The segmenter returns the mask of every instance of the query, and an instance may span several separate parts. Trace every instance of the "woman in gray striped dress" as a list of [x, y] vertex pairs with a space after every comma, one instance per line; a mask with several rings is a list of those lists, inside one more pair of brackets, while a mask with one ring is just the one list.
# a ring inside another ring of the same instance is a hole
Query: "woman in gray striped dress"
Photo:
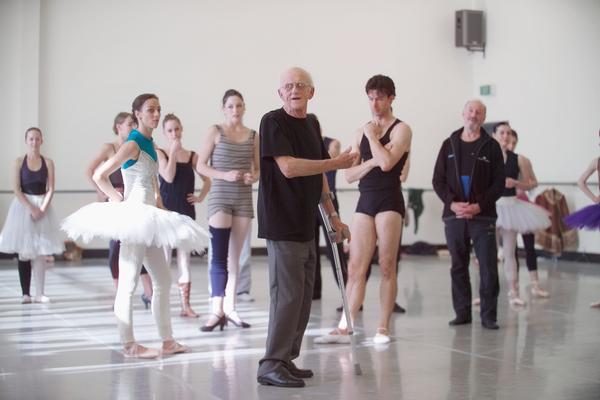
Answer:
[[206, 323], [201, 327], [201, 331], [211, 331], [218, 326], [222, 329], [229, 321], [238, 327], [247, 328], [251, 326], [242, 320], [236, 310], [236, 289], [238, 277], [240, 253], [254, 214], [252, 199], [252, 184], [259, 179], [259, 146], [257, 133], [243, 125], [243, 116], [245, 112], [245, 106], [242, 95], [238, 91], [231, 89], [225, 92], [222, 103], [225, 119], [223, 123], [211, 126], [204, 140], [203, 146], [198, 154], [197, 170], [212, 179], [212, 185], [208, 195], [208, 219], [211, 238], [212, 257], [210, 262], [211, 300], [212, 313]]

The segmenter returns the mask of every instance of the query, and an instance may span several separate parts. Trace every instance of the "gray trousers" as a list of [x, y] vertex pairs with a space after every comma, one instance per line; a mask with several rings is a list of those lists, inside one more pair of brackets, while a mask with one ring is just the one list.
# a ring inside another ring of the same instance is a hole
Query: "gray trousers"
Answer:
[[309, 319], [314, 283], [316, 259], [314, 240], [306, 242], [280, 241], [267, 240], [270, 293], [270, 307], [268, 332], [265, 355], [259, 362], [258, 375], [259, 377], [273, 370], [282, 364], [286, 365], [299, 356], [303, 336]]
[[240, 255], [239, 264], [240, 268], [239, 270], [238, 277], [237, 294], [250, 293], [251, 285], [251, 250], [252, 228], [251, 224], [249, 229], [242, 248]]

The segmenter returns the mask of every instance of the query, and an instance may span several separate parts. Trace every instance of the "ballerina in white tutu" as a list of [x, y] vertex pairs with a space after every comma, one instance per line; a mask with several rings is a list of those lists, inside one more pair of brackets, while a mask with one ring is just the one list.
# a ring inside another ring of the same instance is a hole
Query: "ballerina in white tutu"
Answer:
[[[600, 230], [600, 196], [593, 193], [587, 184], [587, 181], [595, 172], [600, 179], [600, 157], [595, 157], [590, 163], [577, 182], [579, 188], [594, 204], [583, 208], [567, 216], [564, 220], [567, 225], [581, 229], [596, 230]], [[600, 301], [591, 302], [590, 307], [595, 308], [600, 308]], [[600, 137], [600, 131], [598, 133]]]
[[[548, 291], [542, 289], [539, 283], [539, 278], [537, 266], [537, 256], [535, 248], [535, 234], [531, 232], [521, 234], [526, 255], [526, 263], [529, 273], [531, 285], [530, 291], [533, 296], [543, 298], [549, 297]], [[518, 141], [518, 133], [512, 128], [508, 150], [514, 152]], [[526, 202], [531, 203], [528, 196], [527, 192], [521, 189], [516, 188], [517, 198]], [[519, 269], [519, 264], [516, 252], [515, 253], [515, 258], [517, 266], [517, 276]], [[537, 182], [537, 179], [532, 169], [531, 174], [533, 180]], [[527, 163], [531, 163], [526, 157], [521, 156]]]
[[24, 157], [17, 158], [14, 170], [14, 188], [15, 198], [11, 204], [0, 237], [0, 252], [18, 254], [18, 266], [23, 296], [22, 303], [31, 303], [30, 288], [31, 273], [32, 265], [35, 279], [36, 293], [34, 301], [38, 303], [47, 303], [51, 300], [44, 293], [46, 262], [46, 256], [64, 252], [64, 243], [52, 210], [51, 203], [54, 192], [54, 164], [52, 160], [43, 156], [40, 152], [40, 148], [43, 142], [42, 132], [39, 128], [33, 127], [27, 130], [25, 134], [27, 153]]
[[[157, 156], [151, 134], [159, 122], [161, 109], [157, 95], [143, 93], [132, 102], [132, 115], [139, 128], [131, 132], [128, 139], [115, 154], [96, 170], [93, 180], [109, 199], [109, 203], [94, 203], [84, 207], [67, 218], [62, 227], [75, 239], [89, 240], [93, 238], [116, 239], [121, 241], [119, 261], [120, 273], [115, 303], [115, 309], [124, 355], [141, 358], [155, 358], [162, 354], [184, 353], [188, 348], [176, 342], [172, 336], [169, 295], [171, 284], [171, 277], [162, 248], [167, 246], [192, 250], [203, 251], [206, 232], [190, 218], [164, 209], [158, 188], [157, 174], [158, 170]], [[162, 342], [162, 350], [150, 349], [136, 343], [133, 332], [132, 317], [132, 298], [138, 279], [142, 263], [147, 266], [153, 282], [152, 310]], [[124, 196], [110, 184], [109, 175], [121, 166], [124, 180]]]
[[[111, 157], [116, 154], [121, 145], [126, 141], [135, 125], [131, 114], [127, 112], [120, 112], [115, 117], [112, 130], [116, 136], [116, 140], [103, 144], [99, 153], [93, 159], [88, 166], [86, 173], [87, 178], [96, 190], [100, 201], [107, 201], [108, 197], [99, 189], [93, 180], [93, 174], [99, 166]], [[116, 288], [118, 284], [119, 267], [118, 262], [120, 248], [120, 242], [116, 240], [110, 240], [109, 245], [109, 255], [108, 259], [112, 277], [114, 282]], [[152, 296], [152, 284], [150, 276], [143, 265], [140, 275], [144, 291], [141, 297], [146, 309], [150, 305]], [[111, 183], [119, 193], [124, 193], [124, 185], [121, 170], [119, 168], [108, 177]]]
[[496, 224], [501, 236], [503, 249], [505, 274], [510, 286], [508, 293], [510, 304], [516, 306], [525, 306], [525, 301], [520, 298], [515, 254], [517, 235], [521, 233], [528, 233], [547, 228], [550, 224], [550, 218], [546, 211], [540, 207], [517, 198], [515, 189], [529, 190], [538, 186], [531, 164], [528, 159], [509, 150], [512, 138], [512, 130], [508, 123], [503, 122], [495, 125], [493, 135], [500, 145], [503, 153], [505, 164], [506, 184], [503, 196], [497, 201], [496, 206], [498, 218]]

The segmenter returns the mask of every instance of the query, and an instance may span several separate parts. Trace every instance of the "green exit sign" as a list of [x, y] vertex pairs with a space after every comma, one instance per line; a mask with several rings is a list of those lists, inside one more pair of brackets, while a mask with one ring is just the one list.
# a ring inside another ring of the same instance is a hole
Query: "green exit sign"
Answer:
[[479, 89], [480, 89], [480, 95], [484, 96], [488, 96], [491, 95], [491, 85], [481, 85]]

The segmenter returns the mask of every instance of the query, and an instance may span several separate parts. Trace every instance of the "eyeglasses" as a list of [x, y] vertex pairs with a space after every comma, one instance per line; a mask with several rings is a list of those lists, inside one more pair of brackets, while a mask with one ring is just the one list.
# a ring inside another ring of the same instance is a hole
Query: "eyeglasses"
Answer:
[[299, 90], [303, 90], [308, 88], [311, 87], [310, 84], [302, 82], [297, 82], [293, 83], [286, 83], [281, 87], [286, 91], [292, 91], [294, 87]]

